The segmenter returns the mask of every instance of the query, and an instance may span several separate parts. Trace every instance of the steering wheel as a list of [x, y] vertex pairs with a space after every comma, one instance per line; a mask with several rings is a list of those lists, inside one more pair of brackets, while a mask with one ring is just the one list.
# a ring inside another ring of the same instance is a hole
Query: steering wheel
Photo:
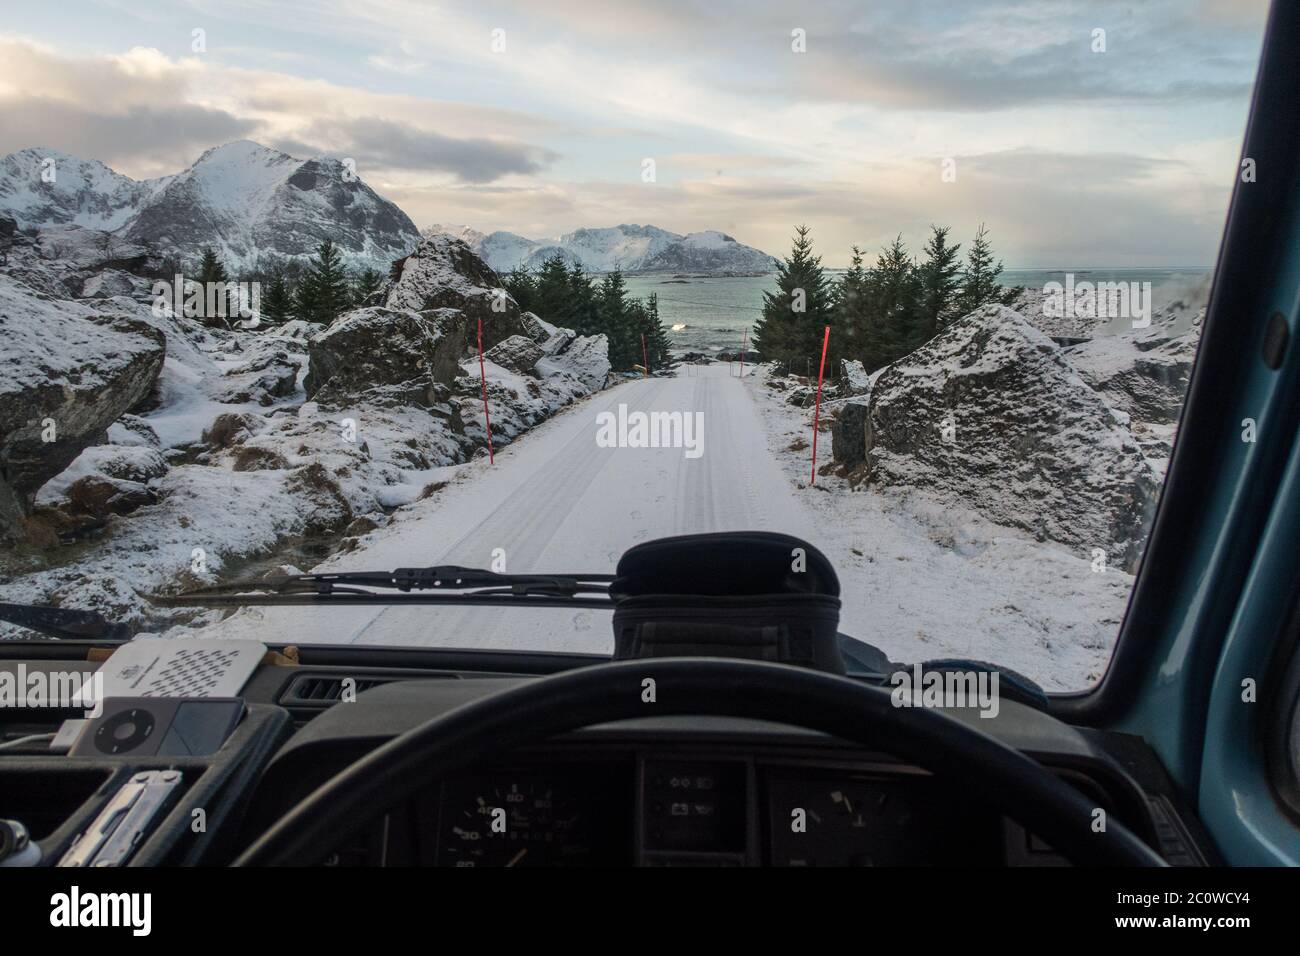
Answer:
[[885, 751], [959, 785], [962, 793], [979, 799], [1027, 828], [1078, 865], [1164, 866], [1164, 861], [1127, 828], [1110, 818], [1101, 832], [1094, 830], [1095, 804], [1023, 753], [936, 709], [895, 707], [887, 690], [838, 676], [789, 665], [733, 659], [693, 657], [632, 660], [590, 666], [542, 678], [478, 699], [427, 721], [384, 744], [338, 773], [291, 809], [237, 858], [235, 866], [308, 865], [318, 862], [329, 848], [359, 833], [366, 824], [428, 784], [527, 744], [594, 724], [648, 716], [713, 715], [762, 719], [824, 732], [850, 742]]

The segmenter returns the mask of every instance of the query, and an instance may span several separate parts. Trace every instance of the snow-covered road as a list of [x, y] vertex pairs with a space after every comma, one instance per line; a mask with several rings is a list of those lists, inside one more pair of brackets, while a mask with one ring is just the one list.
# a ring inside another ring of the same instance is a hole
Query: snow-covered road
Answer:
[[[390, 525], [363, 538], [357, 550], [335, 557], [321, 569], [374, 569], [439, 564], [491, 567], [500, 548], [508, 571], [611, 572], [624, 550], [641, 541], [676, 534], [721, 530], [773, 530], [801, 537], [826, 552], [841, 579], [843, 603], [841, 630], [877, 645], [897, 661], [969, 656], [1013, 667], [1053, 690], [1080, 689], [1098, 677], [1110, 654], [1133, 580], [1123, 572], [1093, 573], [1088, 556], [989, 522], [955, 502], [944, 503], [904, 489], [849, 488], [842, 478], [828, 476], [807, 488], [811, 410], [792, 408], [763, 383], [762, 372], [742, 381], [728, 365], [683, 366], [678, 377], [628, 382], [580, 401], [502, 451], [491, 468], [485, 459], [447, 469], [448, 484], [430, 497], [397, 511]], [[551, 608], [425, 608], [246, 608], [206, 633], [303, 643], [405, 644], [611, 652], [610, 612]], [[702, 412], [702, 455], [690, 458], [683, 448], [601, 447], [597, 440], [600, 412], [616, 412], [622, 403], [632, 412]], [[830, 458], [829, 434], [822, 433], [821, 460]]]
[[[541, 425], [498, 454], [493, 468], [483, 460], [456, 469], [452, 481], [433, 496], [402, 510], [391, 525], [364, 539], [362, 548], [328, 562], [331, 570], [443, 564], [490, 567], [500, 548], [508, 571], [612, 571], [623, 551], [641, 541], [681, 533], [750, 529], [782, 531], [808, 537], [808, 520], [793, 488], [770, 453], [758, 411], [736, 369], [720, 365], [684, 366], [679, 377], [631, 381], [601, 392]], [[336, 608], [327, 610], [299, 609], [248, 609], [225, 626], [251, 626], [262, 635], [307, 642], [410, 644], [608, 651], [613, 647], [608, 612], [583, 610], [451, 608]], [[622, 403], [628, 411], [702, 413], [701, 455], [689, 458], [684, 448], [601, 447], [597, 441], [599, 413], [616, 413]]]

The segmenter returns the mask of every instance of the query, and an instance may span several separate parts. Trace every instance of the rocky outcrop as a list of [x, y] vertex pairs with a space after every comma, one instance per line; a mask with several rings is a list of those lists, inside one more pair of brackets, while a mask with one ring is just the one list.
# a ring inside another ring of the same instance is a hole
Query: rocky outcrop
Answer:
[[513, 335], [498, 343], [485, 353], [485, 358], [507, 369], [523, 374], [531, 373], [539, 361], [545, 354], [540, 346], [525, 335]]
[[1122, 420], [1065, 359], [1061, 349], [1020, 315], [1005, 307], [989, 306], [968, 315], [921, 348], [881, 372], [871, 390], [864, 434], [867, 480], [880, 487], [924, 488], [940, 498], [972, 507], [997, 523], [1024, 528], [1042, 539], [1055, 541], [1089, 554], [1102, 548], [1111, 564], [1132, 568], [1138, 560], [1158, 495], [1158, 478]]
[[12, 539], [21, 535], [20, 520], [29, 514], [36, 493], [44, 483], [66, 469], [86, 447], [102, 441], [110, 425], [150, 394], [164, 362], [164, 335], [148, 323], [124, 314], [99, 312], [81, 303], [46, 299], [10, 278], [0, 275], [0, 537]]
[[450, 308], [416, 311], [385, 307], [369, 307], [346, 313], [321, 334], [309, 340], [309, 371], [303, 384], [309, 398], [335, 403], [360, 394], [373, 387], [415, 382], [427, 390], [437, 383], [448, 385], [460, 374], [458, 362], [467, 345], [468, 321], [464, 312]]
[[532, 322], [524, 320], [518, 303], [505, 290], [498, 275], [461, 240], [440, 234], [423, 238], [413, 254], [393, 263], [390, 282], [384, 291], [384, 303], [390, 309], [417, 311], [448, 308], [458, 309], [468, 317], [471, 336], [476, 335], [478, 321], [482, 321], [484, 349], [489, 348], [513, 335], [527, 335]]

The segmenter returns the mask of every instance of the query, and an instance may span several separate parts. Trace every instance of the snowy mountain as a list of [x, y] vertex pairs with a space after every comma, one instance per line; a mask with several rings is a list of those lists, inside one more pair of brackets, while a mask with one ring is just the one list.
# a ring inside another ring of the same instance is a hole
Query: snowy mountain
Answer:
[[424, 230], [425, 234], [446, 233], [462, 239], [496, 271], [507, 272], [519, 266], [532, 270], [557, 254], [571, 264], [578, 264], [590, 272], [607, 272], [619, 267], [625, 272], [692, 272], [717, 274], [738, 273], [767, 273], [774, 270], [776, 262], [774, 258], [719, 231], [705, 231], [681, 235], [650, 225], [624, 224], [606, 228], [583, 228], [564, 235], [557, 240], [546, 239], [536, 240], [502, 231], [487, 234], [462, 226], [439, 225]]
[[176, 252], [189, 261], [206, 245], [215, 248], [227, 266], [237, 272], [252, 266], [259, 256], [295, 258], [310, 256], [325, 237], [334, 238], [349, 265], [386, 271], [393, 260], [409, 254], [420, 239], [414, 224], [397, 206], [379, 196], [337, 159], [318, 157], [304, 161], [246, 140], [207, 150], [191, 167], [175, 175], [144, 181], [134, 181], [99, 163], [44, 148], [25, 149], [0, 160], [0, 213], [11, 215], [22, 226], [76, 225], [110, 231], [135, 243], [148, 243], [161, 252]]
[[20, 226], [74, 225], [109, 231], [122, 229], [150, 197], [169, 182], [169, 178], [138, 182], [115, 172], [97, 160], [84, 160], [58, 150], [34, 146], [0, 158], [0, 209], [18, 221]]

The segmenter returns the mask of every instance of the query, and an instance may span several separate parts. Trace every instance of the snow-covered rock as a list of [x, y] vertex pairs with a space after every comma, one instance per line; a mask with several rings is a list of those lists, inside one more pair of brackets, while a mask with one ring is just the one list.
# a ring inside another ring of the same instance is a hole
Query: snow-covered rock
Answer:
[[433, 309], [450, 308], [461, 310], [467, 316], [475, 336], [477, 322], [482, 321], [484, 349], [488, 348], [513, 335], [528, 333], [518, 304], [503, 287], [499, 276], [462, 241], [453, 237], [439, 234], [423, 238], [412, 255], [393, 263], [393, 277], [383, 291], [384, 303], [388, 308], [420, 312]]
[[526, 374], [531, 372], [545, 353], [539, 345], [525, 335], [513, 335], [499, 342], [485, 353], [485, 358], [503, 367], [515, 372]]
[[592, 336], [579, 336], [571, 340], [563, 351], [541, 358], [536, 365], [536, 371], [544, 377], [568, 377], [579, 383], [585, 391], [591, 392], [604, 388], [608, 381], [611, 368], [608, 353], [608, 339], [603, 333]]
[[0, 537], [16, 537], [40, 486], [69, 466], [87, 446], [94, 444], [122, 414], [138, 405], [149, 395], [164, 363], [164, 339], [158, 331], [129, 311], [115, 311], [113, 299], [103, 305], [50, 299], [6, 275], [0, 275], [0, 474]]
[[1202, 311], [1185, 331], [1179, 331], [1180, 318], [1167, 315], [1147, 328], [1093, 339], [1065, 350], [1066, 358], [1094, 388], [1102, 392], [1114, 406], [1142, 422], [1173, 424], [1181, 413], [1200, 337]]
[[[325, 238], [333, 238], [348, 266], [386, 271], [392, 261], [410, 252], [419, 239], [416, 227], [397, 206], [379, 196], [340, 160], [323, 157], [301, 160], [249, 141], [238, 141], [208, 150], [183, 172], [153, 180], [133, 181], [98, 162], [39, 147], [20, 151], [0, 160], [0, 209], [25, 226], [67, 225], [107, 231], [118, 237], [194, 260], [206, 245], [216, 250], [228, 268], [238, 272], [253, 267], [258, 258], [302, 259], [311, 255]], [[41, 173], [51, 168], [55, 171], [52, 183]]]
[[325, 331], [309, 340], [310, 367], [304, 384], [308, 397], [333, 403], [355, 397], [376, 386], [417, 383], [416, 388], [424, 392], [435, 383], [450, 384], [460, 373], [458, 362], [467, 345], [467, 319], [464, 313], [454, 308], [436, 308], [425, 311], [370, 306], [343, 314]]
[[464, 241], [494, 269], [503, 274], [517, 268], [536, 270], [547, 260], [558, 255], [569, 265], [578, 265], [588, 272], [608, 272], [618, 268], [625, 272], [682, 272], [720, 274], [764, 274], [774, 271], [777, 261], [767, 254], [738, 242], [733, 237], [717, 231], [705, 231], [681, 235], [650, 225], [623, 224], [606, 228], [581, 228], [555, 239], [532, 239], [501, 231], [485, 234], [467, 227], [438, 225], [425, 230], [425, 235], [446, 234]]
[[850, 359], [842, 359], [841, 363], [838, 389], [840, 397], [852, 397], [866, 395], [870, 388], [870, 376], [861, 361]]
[[865, 434], [867, 479], [878, 487], [922, 488], [942, 499], [972, 507], [995, 522], [1021, 528], [1087, 553], [1101, 548], [1110, 564], [1132, 568], [1140, 555], [1159, 492], [1159, 477], [1144, 458], [1125, 421], [1084, 380], [1050, 339], [1006, 306], [988, 306], [969, 314], [918, 350], [883, 370], [872, 386]]

